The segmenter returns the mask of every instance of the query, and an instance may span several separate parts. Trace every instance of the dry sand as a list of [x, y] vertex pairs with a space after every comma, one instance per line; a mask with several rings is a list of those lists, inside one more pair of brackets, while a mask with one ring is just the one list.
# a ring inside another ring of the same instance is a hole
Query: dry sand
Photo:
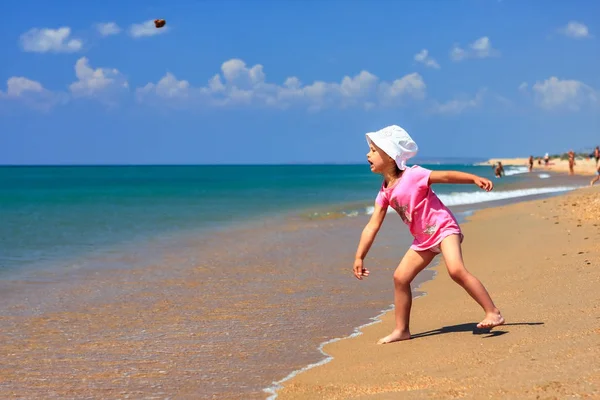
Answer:
[[[323, 350], [334, 357], [331, 362], [304, 372], [284, 383], [278, 399], [447, 399], [451, 398], [538, 399], [600, 398], [600, 222], [600, 187], [592, 187], [549, 199], [531, 201], [478, 211], [464, 226], [464, 255], [467, 268], [483, 281], [507, 320], [507, 324], [484, 334], [474, 332], [475, 324], [484, 317], [477, 304], [449, 278], [442, 263], [436, 267], [439, 276], [421, 286], [427, 295], [414, 301], [411, 322], [412, 340], [377, 346], [376, 341], [393, 329], [393, 313], [385, 314], [381, 323], [364, 328], [362, 335], [327, 345]], [[356, 298], [357, 307], [367, 298]], [[378, 274], [377, 268], [371, 267], [371, 274]]]
[[[568, 161], [557, 158], [554, 158], [549, 160], [549, 165], [545, 166], [542, 160], [542, 165], [538, 165], [537, 160], [535, 160], [533, 168], [534, 171], [547, 171], [562, 172], [569, 173]], [[597, 169], [596, 163], [595, 159], [584, 158], [586, 159], [576, 159], [574, 169], [574, 173], [580, 175], [588, 175], [593, 176]], [[528, 166], [528, 158], [495, 158], [479, 164], [480, 165], [493, 165], [500, 161], [505, 166]]]

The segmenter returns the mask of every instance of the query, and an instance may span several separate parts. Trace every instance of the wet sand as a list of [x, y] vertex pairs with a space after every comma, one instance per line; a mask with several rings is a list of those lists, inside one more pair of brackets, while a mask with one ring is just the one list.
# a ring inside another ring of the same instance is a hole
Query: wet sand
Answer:
[[[393, 330], [393, 313], [384, 314], [381, 323], [364, 328], [362, 335], [325, 346], [324, 351], [334, 358], [331, 362], [304, 372], [285, 383], [277, 399], [447, 399], [451, 398], [476, 399], [486, 398], [527, 399], [600, 398], [600, 253], [600, 187], [581, 189], [564, 195], [482, 210], [475, 213], [464, 226], [465, 240], [463, 249], [466, 265], [486, 286], [507, 320], [507, 324], [487, 332], [476, 331], [475, 326], [483, 317], [481, 309], [464, 291], [449, 278], [442, 262], [436, 269], [439, 276], [421, 286], [427, 295], [414, 301], [411, 322], [412, 340], [377, 346], [376, 341]], [[357, 296], [356, 302], [366, 301], [367, 297]]]
[[[292, 371], [324, 359], [318, 348], [322, 342], [351, 334], [355, 328], [390, 306], [389, 279], [397, 262], [397, 247], [406, 248], [410, 242], [407, 234], [398, 233], [402, 227], [399, 219], [388, 224], [386, 237], [376, 245], [377, 255], [370, 260], [377, 266], [378, 277], [361, 286], [351, 275], [352, 258], [361, 228], [369, 217], [311, 220], [299, 217], [271, 221], [213, 234], [208, 238], [192, 236], [176, 241], [178, 247], [157, 251], [153, 264], [138, 268], [105, 270], [72, 270], [39, 274], [37, 281], [0, 281], [0, 354], [4, 355], [0, 368], [0, 399], [85, 399], [89, 398], [134, 399], [166, 398], [189, 399], [265, 399], [267, 395], [263, 390]], [[135, 254], [119, 254], [124, 263], [139, 264]], [[419, 278], [420, 282], [431, 278], [433, 273], [426, 269]], [[357, 295], [367, 299], [357, 308], [354, 299]]]

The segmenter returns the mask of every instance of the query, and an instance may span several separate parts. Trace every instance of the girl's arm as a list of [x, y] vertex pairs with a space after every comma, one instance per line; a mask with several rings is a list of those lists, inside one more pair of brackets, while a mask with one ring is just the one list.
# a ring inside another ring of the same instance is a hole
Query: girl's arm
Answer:
[[382, 224], [387, 212], [387, 208], [375, 203], [374, 211], [369, 221], [363, 230], [361, 236], [355, 258], [353, 267], [353, 271], [356, 278], [360, 280], [364, 277], [369, 277], [369, 272], [365, 267], [364, 269], [363, 261], [367, 254]]
[[362, 232], [357, 250], [355, 256], [355, 260], [363, 260], [366, 256], [382, 224], [385, 218], [387, 211], [387, 207], [383, 207], [376, 203], [374, 207], [374, 211], [369, 221], [365, 227]]
[[487, 191], [493, 190], [493, 183], [489, 180], [472, 174], [456, 171], [431, 171], [429, 179], [429, 184], [439, 183], [452, 184], [468, 184], [472, 183]]

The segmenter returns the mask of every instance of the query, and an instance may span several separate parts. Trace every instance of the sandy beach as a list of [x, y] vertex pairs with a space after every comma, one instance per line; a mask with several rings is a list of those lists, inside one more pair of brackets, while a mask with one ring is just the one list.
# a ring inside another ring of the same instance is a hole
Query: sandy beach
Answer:
[[[583, 189], [561, 196], [481, 210], [475, 213], [464, 226], [465, 240], [463, 249], [466, 265], [486, 286], [507, 320], [506, 324], [487, 333], [475, 332], [475, 326], [483, 317], [480, 307], [448, 276], [442, 261], [436, 268], [438, 275], [420, 288], [428, 294], [413, 302], [411, 325], [413, 340], [378, 346], [377, 341], [393, 329], [393, 314], [386, 313], [380, 323], [363, 328], [362, 335], [327, 345], [323, 350], [334, 358], [331, 362], [301, 373], [284, 383], [277, 399], [411, 399], [488, 398], [523, 399], [600, 398], [600, 281], [600, 187]], [[367, 298], [356, 297], [357, 307]], [[381, 273], [373, 264], [371, 274]]]
[[[548, 166], [544, 165], [543, 160], [541, 165], [538, 165], [536, 158], [533, 167], [533, 171], [547, 171], [562, 172], [569, 173], [568, 160], [562, 160], [559, 158], [551, 158]], [[584, 158], [586, 159], [576, 159], [574, 169], [574, 173], [580, 175], [586, 175], [593, 176], [595, 173], [597, 168], [595, 159]], [[523, 166], [528, 167], [528, 157], [523, 157], [521, 158], [494, 158], [478, 165], [489, 165], [491, 166], [495, 164], [499, 161], [505, 166]]]

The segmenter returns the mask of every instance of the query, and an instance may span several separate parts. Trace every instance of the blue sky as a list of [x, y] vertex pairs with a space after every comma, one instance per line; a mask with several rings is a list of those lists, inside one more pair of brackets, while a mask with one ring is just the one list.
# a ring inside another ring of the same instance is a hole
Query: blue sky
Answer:
[[[420, 146], [420, 157], [488, 157], [537, 155], [583, 149], [600, 144], [600, 1], [437, 0], [389, 1], [147, 1], [108, 2], [6, 0], [3, 4], [4, 23], [0, 27], [0, 47], [5, 61], [0, 64], [0, 164], [205, 164], [226, 163], [363, 162], [367, 148], [364, 133], [394, 124], [404, 127]], [[157, 31], [149, 21], [165, 17], [167, 26]]]

